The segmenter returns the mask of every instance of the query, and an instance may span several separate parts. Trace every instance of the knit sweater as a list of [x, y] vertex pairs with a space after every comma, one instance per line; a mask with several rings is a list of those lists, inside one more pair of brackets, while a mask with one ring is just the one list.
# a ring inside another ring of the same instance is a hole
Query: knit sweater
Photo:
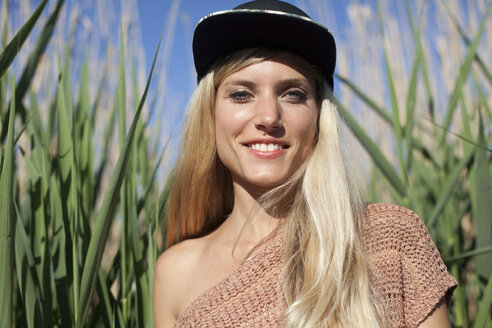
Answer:
[[[363, 221], [363, 238], [369, 261], [371, 282], [384, 301], [386, 321], [389, 327], [417, 327], [431, 312], [444, 296], [450, 297], [457, 284], [455, 279], [448, 272], [423, 222], [414, 212], [399, 206], [387, 204], [370, 204], [366, 210], [366, 215]], [[280, 287], [279, 278], [284, 262], [283, 238], [280, 234], [269, 241], [267, 245], [245, 261], [239, 268], [193, 301], [177, 320], [175, 327], [279, 327], [284, 304]]]

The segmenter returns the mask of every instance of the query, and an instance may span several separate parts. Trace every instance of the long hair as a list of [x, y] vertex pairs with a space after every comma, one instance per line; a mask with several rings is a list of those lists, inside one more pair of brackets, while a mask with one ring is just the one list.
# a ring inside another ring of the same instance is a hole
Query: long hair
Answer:
[[[282, 213], [286, 218], [284, 230], [285, 264], [281, 277], [283, 294], [287, 305], [282, 319], [284, 327], [379, 327], [381, 317], [377, 300], [369, 279], [369, 271], [364, 252], [361, 230], [361, 220], [363, 216], [363, 205], [350, 175], [340, 139], [339, 118], [327, 83], [317, 69], [307, 68], [305, 74], [317, 84], [319, 112], [315, 144], [307, 159], [285, 183], [271, 190], [261, 197], [259, 204], [270, 213]], [[176, 166], [169, 198], [167, 241], [168, 245], [190, 238], [206, 235], [220, 225], [233, 208], [233, 194], [230, 174], [218, 158], [215, 147], [214, 106], [216, 89], [226, 76], [246, 66], [275, 56], [279, 51], [264, 49], [247, 49], [240, 51], [217, 62], [212, 69], [201, 81], [191, 100], [182, 138], [182, 148]], [[284, 204], [288, 204], [286, 213]]]
[[[288, 194], [289, 190], [295, 190], [292, 206], [286, 219], [284, 240], [286, 263], [282, 275], [283, 291], [287, 306], [284, 315], [284, 327], [381, 327], [383, 315], [379, 301], [369, 279], [369, 266], [366, 259], [363, 245], [361, 221], [364, 214], [364, 207], [348, 167], [346, 156], [341, 142], [338, 112], [332, 100], [332, 92], [324, 82], [322, 104], [320, 110], [317, 141], [309, 157], [299, 171], [283, 187], [281, 192], [272, 191], [272, 195]], [[267, 203], [274, 207], [275, 197], [266, 196]]]

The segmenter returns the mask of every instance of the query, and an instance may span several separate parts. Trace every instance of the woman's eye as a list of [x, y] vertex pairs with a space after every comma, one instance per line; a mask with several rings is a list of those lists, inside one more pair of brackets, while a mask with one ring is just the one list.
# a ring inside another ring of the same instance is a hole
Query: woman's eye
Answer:
[[290, 101], [298, 103], [304, 102], [306, 101], [308, 97], [307, 96], [303, 91], [299, 90], [288, 90], [288, 91], [284, 93], [284, 97], [285, 97]]
[[247, 91], [240, 90], [242, 91], [236, 91], [231, 93], [229, 96], [233, 101], [241, 103], [247, 101], [253, 96]]

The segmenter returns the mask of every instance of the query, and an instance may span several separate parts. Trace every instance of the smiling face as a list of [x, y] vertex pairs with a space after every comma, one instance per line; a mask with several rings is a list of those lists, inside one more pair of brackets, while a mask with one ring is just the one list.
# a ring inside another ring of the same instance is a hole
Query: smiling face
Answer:
[[315, 83], [302, 74], [308, 65], [301, 57], [288, 53], [281, 53], [275, 57], [250, 65], [235, 72], [226, 77], [217, 88], [215, 104], [216, 146], [220, 161], [230, 170], [233, 181], [251, 192], [263, 192], [281, 184], [287, 180], [304, 161], [312, 148], [315, 138], [318, 109]]

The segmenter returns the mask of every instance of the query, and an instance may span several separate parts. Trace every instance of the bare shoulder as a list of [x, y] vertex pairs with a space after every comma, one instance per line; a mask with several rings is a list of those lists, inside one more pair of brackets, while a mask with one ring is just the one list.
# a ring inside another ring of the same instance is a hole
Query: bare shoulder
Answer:
[[192, 272], [198, 262], [203, 248], [201, 239], [190, 239], [182, 242], [169, 248], [163, 253], [159, 257], [156, 264], [154, 275], [154, 286], [153, 291], [154, 309], [154, 319], [156, 328], [165, 327], [172, 327], [180, 313], [181, 305], [183, 302], [183, 295], [186, 295], [186, 290], [189, 283], [193, 281]]

